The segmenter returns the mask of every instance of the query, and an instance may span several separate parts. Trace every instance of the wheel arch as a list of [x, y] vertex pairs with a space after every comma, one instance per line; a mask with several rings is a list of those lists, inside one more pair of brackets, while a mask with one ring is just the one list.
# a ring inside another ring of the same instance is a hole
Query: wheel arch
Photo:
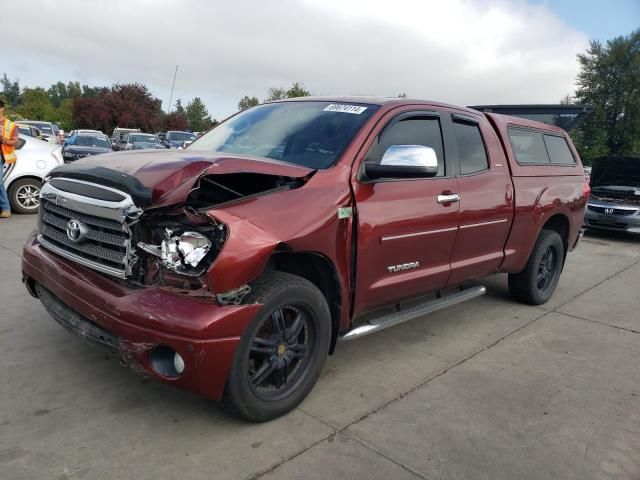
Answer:
[[290, 251], [283, 249], [279, 249], [272, 254], [265, 269], [285, 272], [305, 278], [316, 286], [325, 297], [331, 314], [331, 340], [329, 354], [333, 353], [339, 333], [343, 306], [340, 278], [336, 267], [330, 259], [321, 253], [306, 251]]
[[36, 180], [40, 182], [43, 182], [43, 177], [38, 176], [34, 174], [24, 174], [11, 179], [10, 181], [6, 186], [7, 191], [8, 191], [10, 187], [18, 181], [26, 179], [31, 179]]
[[565, 214], [561, 213], [556, 213], [547, 219], [542, 226], [542, 230], [549, 230], [554, 231], [558, 233], [562, 240], [564, 249], [564, 253], [563, 264], [568, 252], [569, 242], [570, 223], [569, 219]]

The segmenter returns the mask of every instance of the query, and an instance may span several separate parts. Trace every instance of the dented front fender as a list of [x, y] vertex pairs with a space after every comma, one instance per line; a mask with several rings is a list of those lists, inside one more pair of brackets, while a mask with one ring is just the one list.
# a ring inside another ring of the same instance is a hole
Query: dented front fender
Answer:
[[228, 226], [228, 235], [224, 246], [208, 272], [211, 287], [214, 292], [221, 293], [234, 289], [258, 277], [264, 269], [271, 255], [281, 242], [272, 233], [262, 230], [247, 219], [241, 218], [223, 210], [210, 211], [211, 216], [215, 215], [215, 219]]

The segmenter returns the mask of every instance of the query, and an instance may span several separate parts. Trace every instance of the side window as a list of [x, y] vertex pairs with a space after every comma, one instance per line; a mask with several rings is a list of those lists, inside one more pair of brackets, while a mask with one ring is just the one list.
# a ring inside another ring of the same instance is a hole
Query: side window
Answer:
[[512, 149], [518, 163], [523, 164], [549, 164], [549, 157], [544, 142], [542, 133], [530, 130], [515, 128], [509, 128], [508, 132]]
[[436, 176], [445, 176], [444, 150], [440, 123], [438, 118], [426, 117], [410, 117], [397, 122], [387, 127], [383, 132], [377, 143], [374, 143], [368, 153], [365, 161], [379, 163], [388, 147], [395, 145], [418, 145], [430, 147], [435, 150], [438, 162], [438, 172]]
[[564, 137], [544, 134], [544, 140], [547, 148], [551, 163], [573, 165], [576, 163], [574, 158]]
[[456, 139], [459, 156], [461, 175], [476, 173], [485, 170], [489, 168], [486, 151], [478, 125], [458, 121], [454, 121], [454, 131]]

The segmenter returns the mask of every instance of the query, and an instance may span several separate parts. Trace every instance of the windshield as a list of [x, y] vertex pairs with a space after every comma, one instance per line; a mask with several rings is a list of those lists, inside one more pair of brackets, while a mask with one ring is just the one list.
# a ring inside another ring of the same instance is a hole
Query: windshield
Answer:
[[185, 132], [170, 132], [167, 136], [167, 140], [172, 141], [192, 141], [196, 139], [195, 135]]
[[110, 144], [105, 138], [89, 136], [77, 136], [70, 142], [72, 145], [79, 146], [95, 147], [106, 148], [111, 148]]
[[136, 134], [134, 135], [129, 135], [128, 139], [129, 143], [158, 143], [158, 142], [157, 138], [153, 135]]
[[374, 105], [306, 101], [304, 102], [287, 102], [262, 105], [238, 114], [215, 128], [195, 141], [189, 148], [265, 157], [316, 169], [324, 169], [333, 165], [363, 125], [379, 107]]

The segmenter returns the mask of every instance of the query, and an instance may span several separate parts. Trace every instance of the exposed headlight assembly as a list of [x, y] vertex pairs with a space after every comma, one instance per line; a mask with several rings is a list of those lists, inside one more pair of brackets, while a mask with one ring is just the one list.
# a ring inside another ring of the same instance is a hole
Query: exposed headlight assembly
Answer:
[[211, 248], [211, 241], [201, 234], [197, 232], [187, 231], [178, 236], [172, 236], [171, 230], [167, 229], [167, 238], [161, 243], [162, 258], [162, 262], [166, 267], [176, 271], [188, 265], [195, 269]]
[[[164, 237], [160, 245], [152, 245], [140, 242], [136, 246], [146, 252], [159, 257], [162, 265], [168, 269], [178, 273], [194, 275], [200, 274], [202, 269], [201, 264], [203, 260], [214, 246], [211, 240], [203, 234], [195, 231], [184, 231], [179, 234], [168, 228], [164, 228]], [[214, 236], [216, 240], [215, 248], [219, 249], [224, 240], [224, 225], [219, 225], [216, 229]]]

